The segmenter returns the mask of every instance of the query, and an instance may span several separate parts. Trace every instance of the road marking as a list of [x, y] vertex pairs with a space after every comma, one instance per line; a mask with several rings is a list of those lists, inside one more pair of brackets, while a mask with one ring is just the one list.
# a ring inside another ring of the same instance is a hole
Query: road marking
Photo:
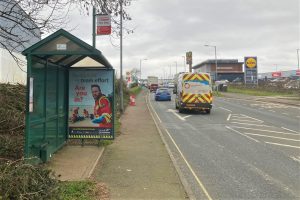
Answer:
[[252, 140], [258, 143], [261, 143], [259, 141], [242, 133], [238, 131], [231, 128], [232, 127], [225, 126], [226, 128], [231, 130], [245, 137], [247, 137], [247, 138]]
[[272, 110], [268, 110], [271, 112], [277, 112], [273, 110]]
[[275, 127], [273, 126], [264, 125], [258, 124], [251, 124], [245, 123], [235, 122], [231, 122], [231, 123], [245, 125], [254, 126], [258, 126], [263, 127], [261, 126], [266, 127]]
[[300, 116], [295, 116], [298, 118], [300, 118]]
[[182, 118], [184, 118], [185, 119], [192, 116], [193, 115], [188, 115]]
[[185, 121], [185, 118], [176, 113], [176, 110], [170, 109], [168, 109], [168, 112], [171, 112], [180, 119], [180, 120]]
[[227, 118], [227, 121], [229, 121], [231, 117], [231, 114], [229, 114]]
[[233, 112], [231, 110], [221, 107], [218, 108], [225, 110], [229, 112]]
[[290, 114], [286, 113], [282, 113], [283, 115], [287, 115], [288, 116]]
[[192, 173], [194, 177], [198, 183], [200, 187], [203, 191], [208, 199], [211, 200], [212, 200], [212, 199], [205, 187], [200, 180], [194, 171], [189, 163], [186, 159], [185, 157], [179, 148], [174, 140], [166, 128], [165, 130], [166, 132], [170, 138], [176, 148], [182, 157], [188, 167]]
[[257, 121], [264, 122], [264, 121], [251, 117], [243, 114], [241, 114], [241, 115], [246, 117]]
[[242, 122], [253, 122], [256, 123], [254, 122], [263, 123], [263, 122], [254, 121], [252, 120], [248, 120], [238, 119], [235, 118], [231, 120]]
[[266, 142], [264, 143], [275, 145], [288, 147], [292, 148], [296, 148], [300, 149], [300, 147], [296, 146], [288, 145], [276, 143]]
[[295, 141], [299, 142], [300, 140], [294, 139], [285, 138], [273, 136], [263, 135], [259, 134], [249, 133], [248, 134], [247, 132], [243, 134], [250, 135], [264, 137], [266, 137], [278, 139], [287, 140], [291, 141]]
[[296, 133], [300, 134], [299, 132], [292, 130], [284, 127], [280, 127], [283, 129]]
[[243, 129], [247, 129], [261, 131], [266, 132], [279, 133], [289, 135], [293, 135], [300, 136], [299, 134], [295, 134], [283, 132], [268, 130], [260, 129], [256, 129], [244, 127], [233, 126], [233, 127]]
[[[148, 96], [148, 102], [150, 106], [154, 112], [160, 123], [162, 123], [161, 119], [159, 117], [152, 105], [150, 101], [150, 93]], [[147, 97], [146, 100], [147, 102]]]
[[293, 156], [289, 157], [291, 158], [295, 161], [296, 161], [300, 163], [300, 157], [297, 158]]

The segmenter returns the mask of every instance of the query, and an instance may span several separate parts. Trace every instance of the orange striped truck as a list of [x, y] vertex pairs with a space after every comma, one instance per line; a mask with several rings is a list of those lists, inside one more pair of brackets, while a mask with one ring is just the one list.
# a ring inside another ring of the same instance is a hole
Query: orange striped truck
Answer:
[[212, 90], [210, 74], [206, 73], [190, 73], [181, 73], [176, 75], [174, 79], [175, 84], [174, 93], [176, 95], [175, 102], [175, 106], [181, 114], [184, 110], [188, 110], [205, 111], [209, 114], [212, 108]]

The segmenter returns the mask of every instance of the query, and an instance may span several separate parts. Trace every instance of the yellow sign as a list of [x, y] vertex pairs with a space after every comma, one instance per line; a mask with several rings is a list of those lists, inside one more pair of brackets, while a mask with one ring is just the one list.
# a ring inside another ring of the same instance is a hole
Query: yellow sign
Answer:
[[248, 58], [246, 61], [246, 66], [249, 68], [253, 68], [257, 66], [257, 63], [255, 58]]

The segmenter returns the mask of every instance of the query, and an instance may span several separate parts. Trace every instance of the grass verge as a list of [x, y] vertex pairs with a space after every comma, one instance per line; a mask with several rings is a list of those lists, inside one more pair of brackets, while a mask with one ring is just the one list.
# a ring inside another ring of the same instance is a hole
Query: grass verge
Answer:
[[95, 187], [96, 183], [89, 181], [67, 181], [65, 182], [61, 182], [59, 185], [60, 195], [61, 199], [68, 200], [91, 200], [95, 199], [96, 194], [95, 193]]
[[265, 90], [262, 88], [238, 88], [230, 86], [228, 88], [228, 92], [234, 93], [238, 93], [243, 94], [257, 96], [295, 96], [295, 94], [287, 92], [282, 93], [284, 92], [269, 91]]

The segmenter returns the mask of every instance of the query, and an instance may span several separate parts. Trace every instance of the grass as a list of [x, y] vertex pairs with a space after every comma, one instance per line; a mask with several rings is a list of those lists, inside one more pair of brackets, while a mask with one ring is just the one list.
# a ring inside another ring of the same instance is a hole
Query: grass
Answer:
[[230, 86], [228, 88], [228, 92], [235, 93], [245, 94], [249, 95], [258, 96], [296, 96], [292, 94], [293, 93], [283, 92], [269, 91], [265, 90], [262, 88], [238, 88]]
[[95, 187], [95, 183], [90, 181], [67, 181], [65, 182], [61, 182], [60, 185], [60, 195], [61, 199], [68, 200], [91, 200], [95, 199], [95, 195], [94, 191]]
[[129, 89], [129, 93], [134, 95], [138, 95], [142, 89], [141, 87], [137, 86]]

